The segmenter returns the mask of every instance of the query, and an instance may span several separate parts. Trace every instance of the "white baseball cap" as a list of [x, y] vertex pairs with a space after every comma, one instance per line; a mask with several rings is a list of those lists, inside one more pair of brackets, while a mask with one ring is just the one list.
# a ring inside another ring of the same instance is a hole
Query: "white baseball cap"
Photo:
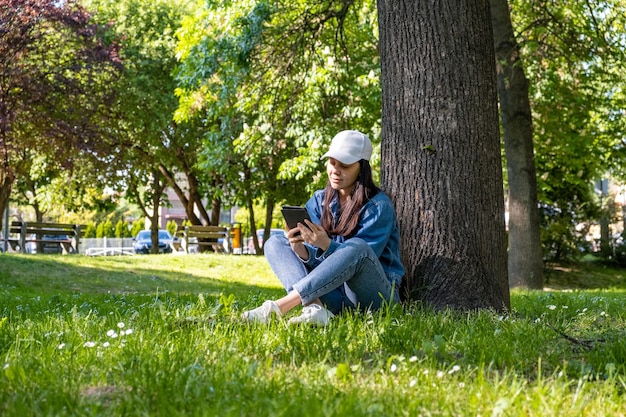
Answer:
[[321, 157], [324, 158], [332, 157], [344, 164], [350, 165], [362, 159], [370, 161], [372, 151], [372, 144], [367, 135], [355, 130], [346, 130], [340, 132], [333, 137], [329, 150]]

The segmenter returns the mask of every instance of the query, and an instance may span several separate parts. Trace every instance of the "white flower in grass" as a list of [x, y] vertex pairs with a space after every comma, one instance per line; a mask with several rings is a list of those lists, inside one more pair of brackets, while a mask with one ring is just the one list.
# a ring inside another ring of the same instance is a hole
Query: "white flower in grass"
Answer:
[[465, 387], [465, 383], [463, 382], [461, 382], [457, 385], [461, 388], [464, 388]]
[[424, 375], [428, 375], [429, 374], [429, 370], [428, 369], [424, 369], [423, 372]]
[[536, 318], [534, 322], [535, 323], [540, 323], [541, 321], [541, 319], [540, 318]]
[[61, 343], [56, 347], [60, 350], [63, 349], [65, 347], [65, 343]]
[[546, 307], [550, 310], [555, 310], [557, 308], [556, 305], [549, 305]]
[[110, 346], [110, 343], [108, 342], [104, 342], [103, 345], [104, 348], [106, 348]]
[[563, 309], [567, 309], [570, 308], [566, 305], [563, 305], [562, 308]]
[[95, 347], [96, 343], [94, 342], [89, 341], [84, 343], [84, 347], [90, 348]]
[[8, 369], [10, 365], [9, 363], [5, 363], [3, 369], [4, 370]]
[[409, 358], [409, 362], [416, 362], [418, 360], [417, 356], [412, 356]]
[[604, 311], [603, 310], [600, 314], [600, 316], [607, 316], [606, 312]]
[[127, 329], [126, 331], [122, 330], [120, 333], [121, 336], [128, 335], [132, 334], [133, 332], [133, 330], [131, 329]]
[[108, 331], [107, 332], [107, 336], [111, 337], [112, 338], [117, 338], [118, 336], [118, 335], [114, 330], [110, 330]]
[[117, 325], [117, 327], [121, 329], [125, 327], [125, 323], [121, 322], [120, 321]]
[[396, 364], [392, 364], [390, 368], [391, 373], [392, 372], [396, 372], [397, 368], [397, 365]]
[[448, 374], [452, 374], [459, 371], [461, 369], [459, 365], [454, 365], [448, 372]]
[[442, 378], [444, 376], [444, 372], [442, 371], [437, 371], [437, 376], [438, 378]]
[[414, 387], [417, 383], [416, 379], [411, 379], [409, 383], [409, 387]]

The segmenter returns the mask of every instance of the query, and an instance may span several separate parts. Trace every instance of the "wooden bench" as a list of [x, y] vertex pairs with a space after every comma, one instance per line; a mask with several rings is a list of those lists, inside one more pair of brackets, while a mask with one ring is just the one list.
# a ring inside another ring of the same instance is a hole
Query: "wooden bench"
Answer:
[[78, 253], [80, 239], [84, 233], [85, 225], [42, 222], [34, 222], [12, 221], [9, 230], [10, 234], [17, 237], [8, 238], [7, 241], [12, 251], [24, 253], [27, 253], [27, 242], [33, 242], [37, 244], [37, 252], [44, 252], [44, 245], [48, 244], [60, 247], [63, 254]]
[[190, 253], [190, 248], [194, 245], [198, 245], [198, 247], [209, 246], [213, 248], [214, 252], [219, 253], [228, 253], [228, 245], [219, 242], [219, 239], [224, 239], [225, 243], [229, 241], [230, 233], [228, 227], [218, 226], [179, 226], [175, 235], [180, 239], [180, 246], [186, 253]]

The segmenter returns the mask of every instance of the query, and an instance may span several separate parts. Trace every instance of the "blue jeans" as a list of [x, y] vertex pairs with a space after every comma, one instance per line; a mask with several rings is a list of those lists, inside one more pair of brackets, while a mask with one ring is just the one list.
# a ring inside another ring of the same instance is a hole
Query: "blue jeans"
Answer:
[[378, 309], [386, 302], [400, 302], [398, 288], [386, 275], [378, 258], [368, 244], [361, 239], [353, 238], [346, 241], [320, 264], [310, 271], [292, 249], [286, 237], [275, 234], [264, 243], [264, 252], [270, 266], [288, 293], [294, 290], [298, 292], [304, 306], [319, 298], [329, 310], [336, 314], [347, 308]]

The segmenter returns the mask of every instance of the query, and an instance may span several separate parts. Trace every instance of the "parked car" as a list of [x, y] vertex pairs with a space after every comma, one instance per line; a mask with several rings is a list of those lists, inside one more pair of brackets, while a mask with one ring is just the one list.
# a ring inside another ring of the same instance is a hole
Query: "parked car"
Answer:
[[[254, 245], [253, 237], [251, 235], [248, 239], [248, 253], [255, 254], [256, 252]], [[276, 228], [272, 228], [270, 231], [270, 237], [274, 235], [286, 235], [285, 230]], [[256, 231], [257, 236], [260, 248], [264, 247], [263, 246], [263, 238], [264, 230], [261, 229]]]
[[[135, 253], [140, 254], [151, 254], [152, 243], [151, 232], [150, 230], [144, 230], [139, 232], [134, 239], [133, 248]], [[158, 231], [158, 237], [159, 253], [172, 253], [173, 249], [172, 246], [173, 238], [169, 231], [163, 229]]]

